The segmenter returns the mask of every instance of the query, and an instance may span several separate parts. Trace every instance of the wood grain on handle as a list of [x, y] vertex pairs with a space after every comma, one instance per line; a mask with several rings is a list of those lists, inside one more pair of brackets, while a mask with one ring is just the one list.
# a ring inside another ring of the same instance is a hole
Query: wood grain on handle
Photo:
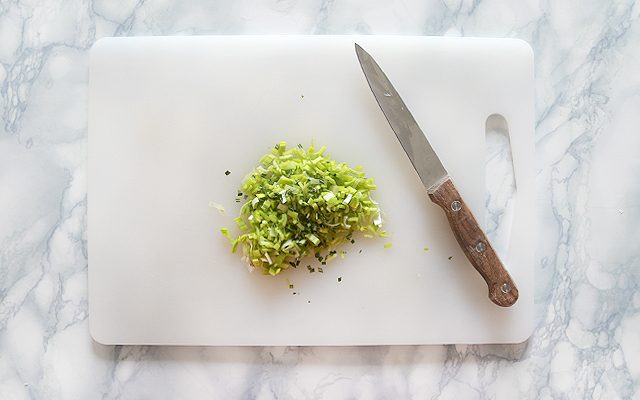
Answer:
[[506, 307], [513, 305], [518, 299], [519, 292], [514, 282], [504, 267], [472, 213], [461, 197], [451, 179], [449, 177], [429, 188], [428, 193], [430, 199], [444, 210], [455, 237], [470, 262], [485, 280], [488, 286], [490, 300], [499, 306]]

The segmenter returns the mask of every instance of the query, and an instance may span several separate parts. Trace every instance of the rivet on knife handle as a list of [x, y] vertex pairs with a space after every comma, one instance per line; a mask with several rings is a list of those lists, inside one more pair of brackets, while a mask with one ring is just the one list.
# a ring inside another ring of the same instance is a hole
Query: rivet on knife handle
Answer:
[[451, 179], [448, 177], [437, 183], [428, 189], [429, 198], [444, 210], [454, 235], [469, 261], [484, 279], [488, 286], [490, 300], [500, 306], [507, 307], [512, 305], [517, 301], [519, 293], [516, 286], [489, 242], [472, 213], [464, 202]]

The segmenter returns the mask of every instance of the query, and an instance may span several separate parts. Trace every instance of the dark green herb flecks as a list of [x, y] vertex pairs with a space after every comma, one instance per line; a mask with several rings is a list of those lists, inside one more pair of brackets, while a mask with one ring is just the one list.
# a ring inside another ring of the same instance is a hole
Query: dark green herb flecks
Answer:
[[240, 232], [236, 238], [231, 238], [233, 252], [239, 246], [250, 264], [261, 269], [264, 274], [277, 275], [290, 267], [295, 268], [306, 255], [313, 255], [323, 265], [337, 257], [338, 253], [333, 249], [348, 241], [355, 243], [351, 236], [358, 231], [366, 237], [385, 236], [378, 204], [371, 199], [371, 192], [377, 188], [372, 179], [366, 177], [361, 167], [352, 168], [344, 163], [339, 163], [325, 155], [325, 147], [316, 150], [312, 145], [308, 150], [301, 146], [288, 150], [285, 142], [279, 142], [272, 151], [261, 158], [260, 163], [245, 179], [237, 197], [244, 196], [246, 202], [242, 205], [240, 216], [234, 220]]

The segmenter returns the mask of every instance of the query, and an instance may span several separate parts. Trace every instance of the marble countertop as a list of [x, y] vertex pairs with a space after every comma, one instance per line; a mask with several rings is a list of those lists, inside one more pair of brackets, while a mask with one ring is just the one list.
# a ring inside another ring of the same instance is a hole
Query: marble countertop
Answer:
[[[0, 0], [0, 338], [0, 398], [5, 399], [136, 399], [251, 398], [376, 399], [380, 398], [453, 399], [640, 398], [640, 132], [640, 4], [632, 0], [608, 1], [541, 1], [511, 2], [452, 0], [353, 2], [289, 0], [214, 2], [70, 0]], [[86, 179], [88, 51], [94, 41], [104, 36], [196, 34], [385, 34], [518, 37], [530, 42], [536, 55], [536, 164], [538, 213], [535, 270], [536, 327], [529, 341], [519, 345], [337, 347], [321, 348], [221, 348], [109, 347], [96, 344], [89, 338], [87, 320]]]

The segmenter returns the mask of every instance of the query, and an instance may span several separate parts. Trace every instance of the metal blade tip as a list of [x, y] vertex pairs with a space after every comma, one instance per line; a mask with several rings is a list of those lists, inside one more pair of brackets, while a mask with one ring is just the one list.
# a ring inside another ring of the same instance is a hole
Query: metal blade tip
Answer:
[[359, 44], [355, 43], [355, 49], [358, 57], [360, 60], [362, 56], [367, 55], [367, 56], [369, 55]]

